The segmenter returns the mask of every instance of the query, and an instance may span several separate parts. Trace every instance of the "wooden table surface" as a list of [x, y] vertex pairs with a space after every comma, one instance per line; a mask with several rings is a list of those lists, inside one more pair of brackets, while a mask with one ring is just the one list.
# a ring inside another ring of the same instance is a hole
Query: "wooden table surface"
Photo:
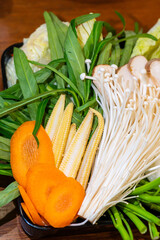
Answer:
[[[120, 12], [125, 17], [127, 25], [127, 29], [134, 29], [134, 21], [138, 21], [145, 31], [154, 25], [160, 16], [160, 0], [127, 0], [84, 0], [86, 1], [78, 0], [38, 0], [40, 1], [32, 0], [0, 0], [0, 56], [1, 56], [5, 48], [14, 43], [20, 42], [31, 34], [40, 24], [44, 23], [43, 13], [45, 10], [52, 11], [63, 20], [68, 21], [77, 16], [89, 13], [90, 12], [97, 12], [101, 13], [100, 19], [107, 21], [113, 25], [117, 30], [121, 29], [121, 24], [114, 12], [116, 10]], [[13, 203], [11, 203], [0, 209], [0, 240], [5, 240], [30, 239], [23, 231], [20, 225], [19, 216], [17, 209]], [[112, 226], [108, 226], [107, 231], [99, 233], [91, 233], [73, 236], [55, 237], [43, 238], [46, 239], [56, 239], [62, 240], [66, 239], [74, 240], [85, 239], [89, 240], [102, 239], [121, 239], [117, 231]], [[134, 229], [134, 235], [135, 239], [150, 239], [149, 234], [143, 236], [138, 233], [136, 229]], [[3, 89], [1, 73], [0, 75], [0, 90]], [[0, 186], [5, 185], [5, 180], [0, 179]]]

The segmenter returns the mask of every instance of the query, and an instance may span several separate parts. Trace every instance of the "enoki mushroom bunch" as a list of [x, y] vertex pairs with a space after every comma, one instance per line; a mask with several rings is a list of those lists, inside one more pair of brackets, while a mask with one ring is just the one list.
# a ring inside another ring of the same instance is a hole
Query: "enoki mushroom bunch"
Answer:
[[97, 100], [102, 108], [105, 121], [104, 131], [97, 155], [94, 164], [84, 200], [80, 209], [79, 215], [95, 224], [97, 221], [104, 213], [108, 209], [112, 206], [120, 202], [124, 202], [140, 180], [149, 175], [156, 169], [151, 166], [160, 158], [160, 101], [159, 94], [160, 90], [148, 76], [144, 68], [139, 74], [139, 78], [132, 75], [132, 79], [127, 79], [119, 74], [116, 73], [116, 66], [101, 65], [94, 68], [93, 79], [93, 87], [97, 97]]

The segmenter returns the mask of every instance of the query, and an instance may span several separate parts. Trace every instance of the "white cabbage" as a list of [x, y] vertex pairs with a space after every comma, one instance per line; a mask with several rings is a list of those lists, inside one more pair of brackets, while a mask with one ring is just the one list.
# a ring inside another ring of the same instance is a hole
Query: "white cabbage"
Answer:
[[[48, 36], [46, 24], [43, 24], [35, 30], [29, 37], [30, 38], [23, 39], [23, 45], [21, 48], [25, 53], [28, 59], [34, 61], [36, 61], [40, 63], [47, 64], [51, 61], [50, 48], [49, 50]], [[78, 38], [78, 40], [82, 48], [83, 48], [93, 28], [94, 22], [97, 20], [93, 19], [89, 21], [79, 25], [76, 29]], [[14, 61], [13, 56], [12, 59], [11, 57], [6, 65], [6, 74], [8, 86], [9, 87], [15, 84], [17, 80], [17, 78], [14, 65]], [[35, 72], [41, 69], [41, 68], [31, 64], [31, 67], [33, 70]], [[63, 22], [68, 26], [69, 26], [69, 22]], [[100, 38], [102, 41], [102, 34]]]
[[[48, 41], [48, 35], [47, 31], [46, 24], [43, 24], [35, 30], [29, 37], [29, 38], [23, 40], [23, 45], [21, 48], [25, 53], [28, 59], [31, 60], [39, 62], [44, 64], [48, 64], [51, 60], [50, 51]], [[6, 66], [6, 72], [8, 87], [9, 87], [15, 84], [17, 79], [16, 73], [15, 70], [13, 57], [11, 58], [10, 58]], [[40, 68], [34, 65], [31, 65], [32, 68], [34, 72], [38, 71]]]

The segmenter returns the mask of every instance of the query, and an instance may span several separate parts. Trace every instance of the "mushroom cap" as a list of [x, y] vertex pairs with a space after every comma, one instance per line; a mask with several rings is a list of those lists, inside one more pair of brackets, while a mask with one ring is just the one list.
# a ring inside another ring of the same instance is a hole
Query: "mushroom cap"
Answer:
[[160, 87], [160, 59], [153, 59], [149, 61], [148, 62], [145, 67], [146, 70], [149, 76], [152, 80], [153, 83], [158, 87]]

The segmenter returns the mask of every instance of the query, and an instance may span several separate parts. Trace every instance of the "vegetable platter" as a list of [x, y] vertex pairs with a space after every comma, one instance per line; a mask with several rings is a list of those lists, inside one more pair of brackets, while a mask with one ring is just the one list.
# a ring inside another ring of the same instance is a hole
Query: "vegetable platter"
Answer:
[[5, 51], [2, 58], [4, 83], [5, 90], [0, 92], [0, 149], [1, 155], [0, 174], [14, 179], [0, 194], [0, 207], [18, 198], [22, 227], [31, 236], [35, 234], [39, 237], [49, 234], [64, 234], [68, 231], [83, 232], [90, 228], [95, 231], [111, 222], [118, 231], [122, 239], [134, 239], [132, 224], [134, 224], [140, 233], [144, 234], [148, 231], [151, 239], [159, 239], [160, 219], [157, 214], [160, 210], [160, 169], [160, 119], [159, 115], [160, 107], [160, 20], [145, 34], [137, 22], [136, 22], [133, 30], [126, 29], [126, 21], [119, 12], [115, 11], [115, 15], [121, 23], [122, 27], [118, 33], [110, 23], [99, 20], [100, 13], [92, 13], [76, 17], [69, 22], [63, 22], [52, 12], [44, 12], [45, 23], [36, 29], [23, 43], [16, 46], [11, 46], [11, 54]]

